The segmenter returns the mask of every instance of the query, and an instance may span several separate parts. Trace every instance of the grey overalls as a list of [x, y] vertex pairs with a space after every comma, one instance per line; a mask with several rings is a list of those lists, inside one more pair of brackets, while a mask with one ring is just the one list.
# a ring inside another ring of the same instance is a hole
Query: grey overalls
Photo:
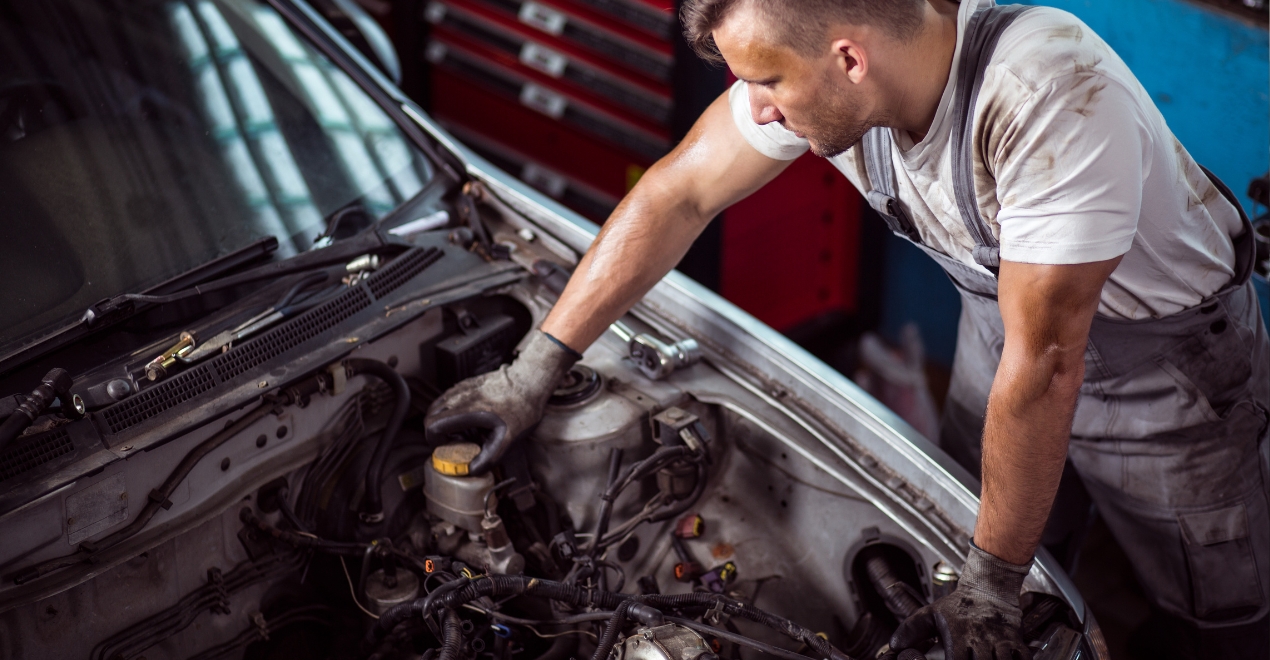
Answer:
[[[1163, 318], [1125, 321], [1094, 316], [1085, 358], [1085, 372], [1068, 455], [1116, 538], [1131, 559], [1139, 581], [1159, 608], [1200, 628], [1245, 624], [1265, 616], [1270, 598], [1270, 529], [1265, 474], [1258, 443], [1265, 438], [1270, 414], [1270, 345], [1250, 279], [1255, 254], [1251, 226], [1240, 208], [1246, 230], [1236, 240], [1236, 276], [1226, 287], [1195, 307]], [[988, 396], [1004, 345], [1004, 327], [998, 306], [996, 279], [923, 245], [901, 202], [895, 198], [891, 129], [872, 129], [859, 145], [870, 184], [869, 201], [896, 233], [914, 242], [942, 266], [962, 296], [962, 308], [952, 377], [940, 442], [950, 454], [970, 457], [975, 474]], [[990, 55], [1004, 29], [1028, 6], [983, 7], [971, 18], [964, 36], [952, 120], [953, 177], [960, 214], [976, 244], [974, 260], [995, 274], [999, 262], [999, 243], [977, 209], [971, 139], [974, 106]], [[1235, 197], [1214, 178], [1214, 183], [1238, 207]]]

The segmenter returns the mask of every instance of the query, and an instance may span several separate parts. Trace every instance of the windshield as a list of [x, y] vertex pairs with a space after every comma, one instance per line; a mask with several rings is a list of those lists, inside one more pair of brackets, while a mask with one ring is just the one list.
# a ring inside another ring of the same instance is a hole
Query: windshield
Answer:
[[108, 296], [141, 290], [270, 235], [277, 237], [283, 257], [312, 248], [332, 212], [355, 202], [377, 218], [419, 192], [432, 174], [430, 166], [384, 111], [347, 76], [297, 34], [269, 6], [249, 0], [98, 0], [0, 0], [0, 277], [0, 345], [13, 345], [80, 316], [88, 306]]

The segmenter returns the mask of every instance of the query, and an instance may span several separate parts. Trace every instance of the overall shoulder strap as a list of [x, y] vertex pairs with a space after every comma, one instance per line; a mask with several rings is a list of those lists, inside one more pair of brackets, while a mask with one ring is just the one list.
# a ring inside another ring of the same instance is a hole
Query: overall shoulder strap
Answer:
[[898, 200], [895, 173], [892, 160], [892, 138], [891, 129], [883, 127], [876, 127], [866, 132], [861, 141], [860, 147], [871, 188], [866, 197], [871, 207], [881, 215], [891, 231], [916, 243], [920, 243], [920, 237], [915, 226]]
[[952, 119], [951, 160], [955, 196], [960, 214], [975, 245], [973, 259], [996, 275], [1000, 266], [999, 243], [981, 216], [974, 183], [974, 167], [973, 132], [974, 110], [987, 65], [1003, 32], [1020, 16], [1034, 7], [1025, 5], [994, 5], [978, 9], [969, 19], [959, 61]]

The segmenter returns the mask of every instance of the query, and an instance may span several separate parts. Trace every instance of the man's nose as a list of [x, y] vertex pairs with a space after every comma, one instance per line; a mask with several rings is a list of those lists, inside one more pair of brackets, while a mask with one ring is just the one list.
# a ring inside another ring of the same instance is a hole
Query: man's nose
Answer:
[[749, 89], [749, 96], [753, 121], [757, 124], [762, 125], [780, 121], [785, 117], [771, 100], [767, 92], [761, 86], [751, 85]]

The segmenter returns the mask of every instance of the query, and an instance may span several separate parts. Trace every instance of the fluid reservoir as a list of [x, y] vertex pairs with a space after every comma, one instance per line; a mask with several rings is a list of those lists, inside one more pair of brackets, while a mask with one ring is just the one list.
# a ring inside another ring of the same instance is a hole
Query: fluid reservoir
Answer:
[[[542, 420], [536, 429], [529, 447], [531, 468], [534, 478], [555, 501], [564, 505], [577, 530], [588, 532], [595, 527], [601, 495], [606, 484], [610, 451], [614, 448], [624, 449], [624, 465], [643, 458], [651, 452], [651, 441], [644, 438], [645, 410], [630, 400], [609, 390], [600, 374], [588, 366], [580, 364], [574, 367], [551, 398]], [[615, 505], [615, 520], [635, 513], [631, 505], [638, 500], [639, 487], [631, 487]]]
[[[434, 451], [425, 473], [425, 494], [428, 512], [465, 530], [476, 533], [482, 532], [481, 522], [484, 514], [485, 498], [495, 484], [494, 476], [488, 472], [480, 476], [468, 476], [468, 465], [479, 454], [481, 447], [473, 443], [458, 443], [439, 446]], [[496, 506], [491, 498], [490, 507]]]

